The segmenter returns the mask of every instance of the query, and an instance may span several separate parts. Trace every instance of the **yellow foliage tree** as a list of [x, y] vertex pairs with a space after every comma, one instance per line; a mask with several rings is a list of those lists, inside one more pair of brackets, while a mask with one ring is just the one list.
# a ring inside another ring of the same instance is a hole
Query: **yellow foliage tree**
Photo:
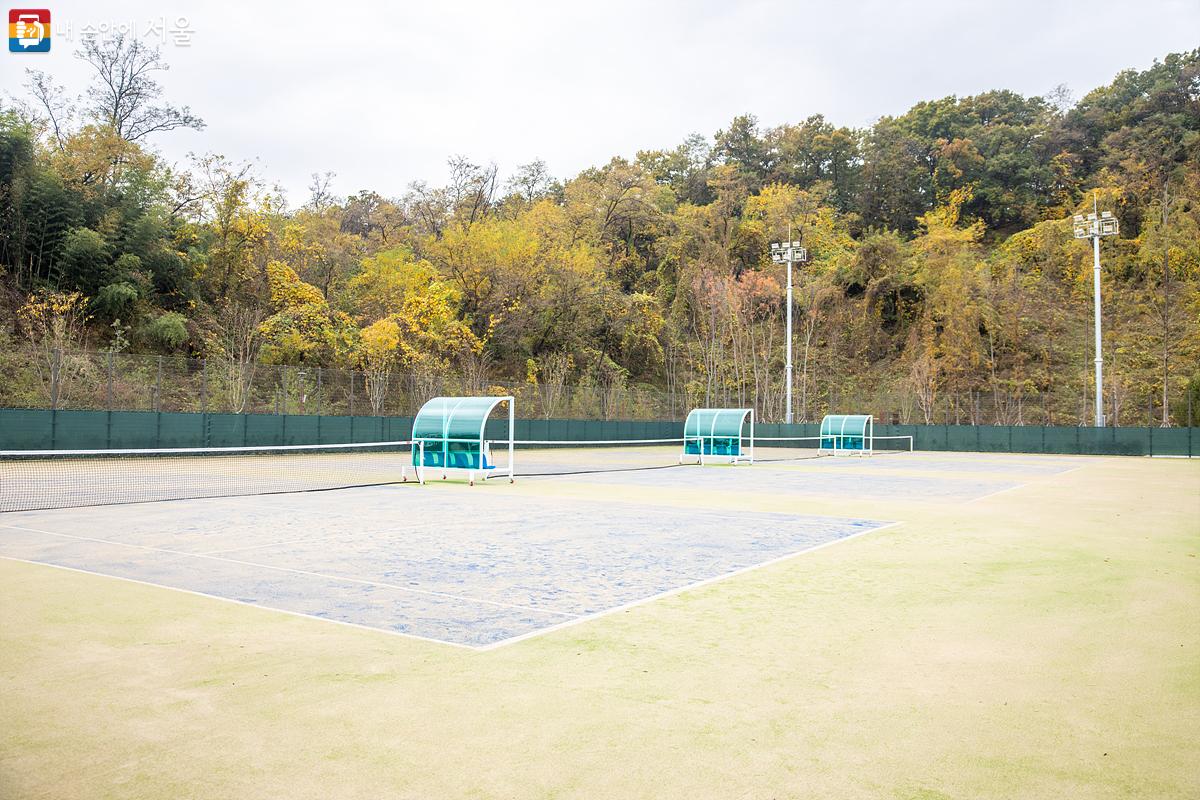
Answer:
[[80, 293], [39, 290], [29, 296], [18, 312], [18, 320], [29, 341], [35, 355], [34, 363], [48, 403], [54, 407], [66, 399], [91, 367], [86, 355], [81, 352], [86, 336], [86, 325], [89, 319], [87, 299]]
[[378, 415], [382, 414], [387, 392], [389, 378], [397, 360], [400, 341], [400, 327], [394, 319], [386, 318], [378, 321], [360, 331], [356, 353], [359, 366], [363, 370], [367, 391], [373, 414]]
[[378, 319], [397, 312], [403, 307], [406, 297], [439, 281], [439, 274], [429, 261], [416, 259], [408, 248], [392, 248], [362, 260], [360, 270], [349, 282], [347, 286], [350, 301], [356, 314], [363, 319]]
[[919, 218], [919, 234], [912, 244], [913, 271], [917, 283], [925, 292], [924, 314], [921, 324], [921, 353], [912, 354], [912, 363], [923, 363], [924, 378], [945, 389], [956, 415], [965, 414], [974, 422], [975, 403], [969, 402], [977, 389], [978, 370], [984, 359], [980, 329], [987, 311], [981, 289], [981, 278], [985, 267], [980, 261], [979, 243], [985, 228], [981, 220], [961, 227], [961, 207], [971, 199], [971, 188], [951, 190], [947, 204], [938, 207]]
[[260, 329], [263, 337], [262, 359], [268, 363], [300, 363], [308, 361], [324, 362], [333, 360], [348, 350], [351, 338], [352, 322], [345, 313], [333, 311], [319, 289], [302, 281], [290, 266], [280, 261], [270, 261], [266, 268], [271, 306], [274, 313], [263, 322]]

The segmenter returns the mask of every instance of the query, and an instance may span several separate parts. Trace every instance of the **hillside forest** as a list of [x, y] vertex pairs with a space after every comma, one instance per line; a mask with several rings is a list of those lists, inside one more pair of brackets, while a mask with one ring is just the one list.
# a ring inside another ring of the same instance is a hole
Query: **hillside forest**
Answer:
[[[173, 384], [203, 367], [205, 403], [234, 413], [256, 409], [252, 388], [268, 374], [283, 376], [284, 401], [308, 408], [314, 376], [349, 375], [360, 413], [395, 413], [401, 397], [520, 388], [530, 415], [677, 416], [695, 405], [755, 406], [764, 421], [783, 419], [785, 269], [771, 260], [770, 243], [798, 239], [809, 256], [795, 271], [795, 408], [797, 420], [819, 419], [827, 410], [876, 413], [883, 421], [1089, 425], [1093, 414], [1092, 249], [1072, 235], [1072, 215], [1107, 209], [1119, 219], [1120, 233], [1102, 241], [1105, 410], [1111, 425], [1179, 425], [1200, 420], [1200, 50], [1166, 55], [1146, 70], [1129, 69], [1077, 100], [1061, 89], [1039, 98], [1002, 90], [928, 100], [864, 128], [842, 127], [818, 114], [770, 128], [747, 112], [713, 134], [613, 158], [570, 177], [555, 176], [543, 161], [503, 167], [453, 155], [445, 185], [367, 186], [343, 197], [315, 152], [310, 193], [293, 205], [255, 165], [210, 152], [168, 164], [155, 145], [219, 109], [191, 109], [163, 95], [161, 54], [138, 39], [86, 39], [78, 55], [93, 69], [90, 84], [68, 88], [31, 69], [23, 92], [0, 103], [0, 405], [41, 406], [97, 403], [94, 386], [111, 394], [113, 357], [145, 366], [123, 370], [116, 391], [138, 394], [170, 365]], [[594, 408], [571, 407], [571, 392], [600, 399]]]

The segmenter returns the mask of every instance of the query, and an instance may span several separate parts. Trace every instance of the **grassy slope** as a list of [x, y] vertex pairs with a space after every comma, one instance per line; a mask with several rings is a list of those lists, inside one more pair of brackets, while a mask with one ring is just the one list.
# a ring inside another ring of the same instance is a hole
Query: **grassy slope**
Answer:
[[[865, 505], [854, 512], [907, 523], [671, 598], [490, 652], [476, 653], [312, 621], [124, 582], [0, 559], [0, 797], [557, 797], [1184, 798], [1200, 794], [1200, 463], [1145, 459], [1106, 459], [989, 499], [959, 506]], [[844, 505], [757, 497], [756, 508], [846, 512]], [[510, 490], [544, 494], [551, 484], [530, 482]], [[677, 502], [733, 502], [676, 493]], [[629, 491], [663, 501], [661, 491]]]

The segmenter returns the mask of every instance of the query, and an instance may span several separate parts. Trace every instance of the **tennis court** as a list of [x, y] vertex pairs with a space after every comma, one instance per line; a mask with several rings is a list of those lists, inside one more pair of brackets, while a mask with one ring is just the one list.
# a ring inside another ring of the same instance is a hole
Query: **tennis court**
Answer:
[[1053, 797], [1194, 797], [1196, 604], [1200, 470], [1187, 460], [918, 451], [823, 457], [806, 441], [755, 448], [755, 463], [735, 463], [727, 438], [704, 465], [680, 463], [681, 444], [517, 446], [513, 481], [482, 449], [413, 454], [410, 442], [225, 452], [14, 459], [0, 503], [27, 508], [0, 513], [0, 674], [6, 686], [0, 796], [209, 797], [573, 797], [740, 796]]
[[[786, 462], [732, 467], [720, 466], [655, 470], [651, 472], [628, 471], [588, 475], [587, 481], [612, 485], [632, 485], [705, 489], [792, 496], [837, 497], [849, 500], [865, 496], [906, 501], [933, 502], [965, 502], [1018, 487], [1022, 481], [998, 477], [983, 479], [953, 475], [932, 476], [899, 474], [894, 470], [874, 472], [875, 465], [839, 466], [839, 460], [821, 459], [802, 471], [785, 467]], [[566, 481], [569, 477], [555, 478]]]
[[473, 487], [406, 485], [280, 495], [212, 498], [15, 513], [0, 516], [0, 556], [132, 580], [288, 612], [475, 648], [494, 645], [574, 622], [880, 528], [886, 521], [653, 506], [643, 504], [516, 497], [501, 484]]
[[[0, 556], [159, 586], [308, 617], [467, 647], [495, 647], [706, 583], [894, 524], [894, 519], [854, 516], [868, 498], [876, 502], [963, 503], [1017, 488], [1030, 476], [1054, 475], [1079, 466], [1079, 460], [895, 453], [875, 458], [818, 458], [815, 448], [761, 447], [759, 464], [680, 464], [679, 443], [545, 447], [536, 444], [518, 452], [517, 474], [540, 496], [524, 496], [506, 481], [470, 486], [436, 480], [456, 470], [429, 469], [425, 486], [408, 464], [411, 442], [335, 446], [96, 455], [10, 463], [17, 486], [45, 507], [0, 516]], [[753, 510], [755, 497], [833, 500], [840, 508], [838, 516]], [[671, 501], [672, 492], [708, 492], [746, 500], [738, 510], [719, 510]], [[659, 502], [622, 500], [623, 486], [660, 490]], [[581, 484], [603, 500], [554, 495], [557, 483]]]

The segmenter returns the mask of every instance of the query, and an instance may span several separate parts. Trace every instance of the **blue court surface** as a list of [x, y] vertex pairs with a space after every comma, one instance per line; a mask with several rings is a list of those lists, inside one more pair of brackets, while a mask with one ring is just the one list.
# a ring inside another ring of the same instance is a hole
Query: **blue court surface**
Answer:
[[[470, 647], [494, 646], [691, 586], [888, 525], [882, 521], [543, 498], [461, 486], [420, 487], [409, 485], [281, 495], [193, 500], [4, 514], [0, 519], [0, 556], [129, 579], [274, 609]], [[685, 469], [646, 473], [659, 477], [680, 472], [693, 481], [705, 470]]]
[[[866, 496], [877, 498], [926, 502], [965, 502], [1023, 485], [1024, 481], [995, 478], [962, 477], [951, 474], [929, 476], [869, 473], [887, 459], [900, 459], [908, 456], [881, 456], [869, 459], [842, 457], [730, 466], [726, 464], [702, 466], [692, 465], [671, 469], [587, 474], [586, 481], [590, 483], [691, 488], [705, 490], [767, 493], [778, 496], [806, 496], [854, 499]], [[538, 479], [569, 481], [577, 479], [570, 475]], [[846, 468], [856, 464], [863, 471], [850, 475]], [[917, 470], [916, 462], [910, 462], [910, 469]]]

